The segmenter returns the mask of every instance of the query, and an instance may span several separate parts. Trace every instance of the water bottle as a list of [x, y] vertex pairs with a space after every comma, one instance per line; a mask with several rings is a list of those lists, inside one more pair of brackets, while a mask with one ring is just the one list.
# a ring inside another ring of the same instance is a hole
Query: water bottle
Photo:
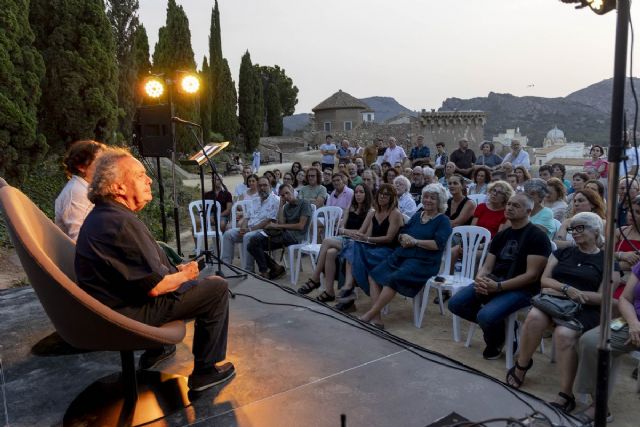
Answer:
[[462, 265], [461, 261], [457, 261], [454, 265], [454, 281], [456, 282], [460, 282], [462, 279]]

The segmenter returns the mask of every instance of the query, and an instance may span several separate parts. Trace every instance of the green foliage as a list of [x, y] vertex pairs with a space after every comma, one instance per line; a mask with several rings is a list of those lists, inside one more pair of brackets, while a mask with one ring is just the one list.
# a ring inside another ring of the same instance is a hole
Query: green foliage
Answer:
[[[168, 0], [166, 24], [159, 31], [159, 38], [153, 54], [153, 72], [172, 78], [178, 78], [181, 72], [188, 72], [195, 73], [196, 67], [193, 50], [191, 44], [191, 37], [188, 19], [182, 6], [177, 5], [175, 0]], [[175, 108], [175, 115], [188, 121], [199, 121], [198, 103], [198, 96], [183, 94], [176, 87], [173, 91], [173, 100]], [[176, 131], [177, 151], [184, 153], [191, 153], [196, 149], [197, 145], [189, 130], [179, 125]]]
[[40, 52], [46, 65], [46, 72], [41, 84], [43, 93], [38, 111], [39, 127], [45, 135], [51, 148], [58, 152], [64, 151], [66, 145], [76, 140], [89, 138], [104, 142], [111, 138], [116, 125], [118, 74], [113, 36], [102, 0], [30, 0], [30, 22], [35, 34], [35, 45]]
[[255, 129], [258, 133], [257, 143], [256, 141], [254, 148], [259, 144], [259, 138], [263, 135], [265, 124], [265, 115], [264, 96], [264, 92], [262, 82], [258, 73], [254, 70], [252, 74], [254, 81], [254, 108], [255, 112], [254, 117], [254, 125]]
[[210, 27], [209, 46], [210, 70], [210, 81], [209, 85], [211, 89], [210, 94], [212, 100], [215, 100], [219, 81], [222, 73], [222, 66], [223, 58], [221, 44], [221, 33], [219, 9], [217, 0], [216, 0], [212, 10]]
[[258, 102], [261, 101], [261, 95], [262, 89], [260, 85], [260, 81], [252, 64], [249, 52], [247, 50], [242, 58], [239, 76], [239, 94], [238, 98], [239, 110], [239, 119], [240, 129], [244, 136], [245, 146], [245, 152], [250, 153], [258, 145], [261, 134], [263, 118], [262, 113], [262, 106], [258, 107]]
[[221, 78], [218, 83], [218, 88], [215, 98], [211, 107], [212, 111], [212, 115], [215, 119], [215, 126], [212, 121], [211, 129], [223, 135], [225, 139], [232, 142], [236, 142], [239, 125], [236, 112], [238, 103], [238, 98], [234, 82], [231, 75], [227, 60], [223, 59], [222, 71]]
[[[202, 127], [203, 135], [209, 135], [211, 128], [211, 99], [210, 76], [210, 69], [206, 55], [203, 60], [202, 69], [199, 74], [200, 78], [201, 86], [199, 94], [200, 100], [200, 123]], [[208, 141], [206, 138], [204, 142]]]
[[4, 176], [9, 182], [16, 184], [21, 183], [28, 175], [30, 169], [38, 164], [47, 150], [47, 145], [44, 137], [37, 129], [37, 105], [41, 95], [40, 80], [44, 74], [44, 65], [42, 57], [33, 45], [34, 35], [28, 22], [28, 2], [24, 0], [7, 0], [0, 8], [0, 154], [0, 176]]
[[296, 105], [298, 101], [297, 96], [299, 90], [293, 83], [292, 79], [286, 75], [285, 70], [276, 65], [272, 67], [268, 66], [261, 66], [257, 64], [255, 66], [260, 75], [265, 91], [270, 83], [274, 83], [278, 90], [283, 116], [289, 116], [294, 114]]
[[137, 27], [134, 36], [134, 42], [133, 46], [135, 61], [135, 66], [137, 73], [137, 77], [134, 89], [133, 88], [135, 106], [139, 106], [142, 105], [143, 99], [143, 93], [141, 89], [141, 85], [146, 77], [148, 76], [151, 70], [151, 64], [149, 58], [149, 45], [148, 38], [145, 27], [140, 23]]
[[107, 0], [107, 15], [111, 25], [114, 37], [118, 70], [118, 90], [117, 94], [118, 104], [118, 130], [126, 141], [130, 141], [132, 133], [132, 123], [135, 112], [136, 104], [134, 92], [138, 75], [135, 46], [136, 31], [139, 24], [137, 13], [139, 7], [138, 0]]
[[278, 89], [274, 83], [269, 83], [266, 93], [266, 100], [265, 102], [268, 132], [269, 136], [281, 136], [283, 132], [283, 119], [281, 103], [280, 102]]

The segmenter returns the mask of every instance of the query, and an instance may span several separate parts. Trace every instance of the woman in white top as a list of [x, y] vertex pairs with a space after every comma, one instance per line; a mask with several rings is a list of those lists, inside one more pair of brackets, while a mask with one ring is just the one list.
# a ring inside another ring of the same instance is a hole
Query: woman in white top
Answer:
[[252, 174], [247, 177], [247, 186], [248, 188], [242, 196], [241, 194], [240, 200], [251, 200], [259, 197], [258, 190], [258, 175]]
[[398, 207], [402, 214], [406, 217], [411, 218], [418, 209], [414, 199], [409, 192], [410, 186], [410, 182], [405, 176], [401, 175], [393, 179], [393, 184], [396, 189], [398, 196]]
[[468, 193], [469, 195], [478, 194], [486, 194], [489, 181], [491, 176], [491, 172], [489, 168], [485, 166], [476, 167], [472, 173], [472, 179], [473, 183], [469, 186]]
[[95, 169], [95, 161], [105, 146], [101, 143], [91, 140], [82, 140], [74, 143], [70, 146], [63, 160], [66, 175], [69, 180], [55, 201], [55, 222], [65, 234], [69, 236], [72, 240], [76, 241], [82, 224], [94, 205], [89, 201], [87, 194]]
[[552, 210], [554, 218], [559, 221], [564, 222], [568, 208], [568, 204], [565, 200], [566, 192], [566, 188], [560, 179], [554, 177], [547, 180], [547, 188], [548, 192], [544, 202], [544, 206], [549, 208]]

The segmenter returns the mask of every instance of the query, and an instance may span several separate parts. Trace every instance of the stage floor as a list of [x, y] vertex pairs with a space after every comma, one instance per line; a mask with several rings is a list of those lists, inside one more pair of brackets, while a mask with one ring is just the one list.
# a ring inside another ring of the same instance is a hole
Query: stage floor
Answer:
[[[543, 412], [555, 423], [570, 425], [541, 401], [524, 393], [513, 391], [496, 381], [440, 356], [412, 349], [379, 332], [312, 301], [286, 292], [269, 283], [251, 277], [244, 281], [230, 280], [231, 288], [237, 295], [230, 303], [231, 314], [228, 357], [236, 366], [237, 376], [223, 387], [205, 392], [182, 412], [171, 415], [155, 425], [278, 426], [340, 426], [340, 414], [346, 414], [348, 426], [425, 426], [455, 411], [470, 420], [481, 420], [497, 417], [523, 417], [535, 410]], [[45, 357], [32, 355], [30, 348], [53, 331], [31, 287], [0, 292], [1, 344], [8, 420], [0, 419], [13, 426], [60, 425], [65, 412], [76, 395], [96, 380], [120, 369], [119, 354], [100, 352]], [[179, 345], [176, 357], [159, 367], [166, 372], [188, 376], [192, 367], [190, 349], [193, 329], [190, 323], [187, 338]], [[268, 302], [295, 306], [267, 305], [243, 295], [247, 295]], [[324, 314], [314, 313], [302, 307], [307, 307]]]

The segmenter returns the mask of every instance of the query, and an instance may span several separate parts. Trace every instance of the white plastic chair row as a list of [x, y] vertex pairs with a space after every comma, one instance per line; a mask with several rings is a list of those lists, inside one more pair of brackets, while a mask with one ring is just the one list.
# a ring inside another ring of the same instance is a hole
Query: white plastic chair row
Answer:
[[[206, 219], [207, 229], [207, 238], [212, 238], [212, 245], [216, 235], [214, 227], [211, 220], [211, 213], [214, 200], [205, 200], [205, 208], [204, 213], [202, 207], [202, 200], [191, 201], [188, 207], [194, 236], [196, 243], [195, 253], [197, 257], [204, 249], [204, 222]], [[218, 232], [220, 237], [222, 236], [222, 232], [220, 228], [220, 216], [221, 208], [220, 203], [216, 201], [216, 216], [215, 227], [218, 227]]]
[[[246, 219], [252, 202], [252, 200], [239, 200], [232, 204], [230, 223], [230, 228], [237, 228], [237, 216], [238, 210], [242, 210], [242, 217]], [[244, 251], [240, 250], [240, 265], [244, 266], [243, 252]]]
[[468, 198], [476, 203], [476, 205], [478, 205], [482, 203], [485, 203], [487, 199], [487, 195], [485, 194], [474, 194], [466, 196], [468, 197]]

